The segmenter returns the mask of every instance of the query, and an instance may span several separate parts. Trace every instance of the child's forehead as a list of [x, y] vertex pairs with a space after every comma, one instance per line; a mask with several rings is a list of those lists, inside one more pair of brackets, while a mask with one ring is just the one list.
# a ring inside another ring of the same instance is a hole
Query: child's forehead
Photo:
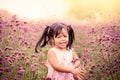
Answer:
[[62, 28], [61, 32], [57, 35], [68, 35], [68, 31], [66, 29]]
[[53, 34], [54, 36], [58, 36], [60, 34], [67, 35], [68, 33], [68, 31], [67, 26], [54, 26], [53, 30]]
[[63, 28], [62, 28], [61, 32], [64, 33], [68, 33], [67, 29]]

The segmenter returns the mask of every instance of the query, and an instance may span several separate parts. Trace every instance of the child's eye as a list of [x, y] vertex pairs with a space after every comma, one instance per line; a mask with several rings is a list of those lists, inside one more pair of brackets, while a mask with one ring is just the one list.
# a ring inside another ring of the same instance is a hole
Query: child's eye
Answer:
[[63, 37], [67, 37], [69, 36], [65, 36]]
[[60, 36], [55, 37], [58, 38], [60, 38]]
[[64, 36], [67, 37], [69, 36]]

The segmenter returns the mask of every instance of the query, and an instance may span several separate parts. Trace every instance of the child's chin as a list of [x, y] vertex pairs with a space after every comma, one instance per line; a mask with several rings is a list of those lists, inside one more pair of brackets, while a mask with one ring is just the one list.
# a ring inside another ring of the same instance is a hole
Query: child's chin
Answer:
[[66, 44], [61, 44], [60, 43], [59, 48], [64, 49], [66, 48]]

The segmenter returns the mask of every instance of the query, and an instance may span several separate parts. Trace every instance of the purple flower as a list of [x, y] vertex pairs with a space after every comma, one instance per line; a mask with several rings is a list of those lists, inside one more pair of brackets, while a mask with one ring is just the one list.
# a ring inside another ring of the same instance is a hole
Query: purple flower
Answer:
[[23, 38], [23, 36], [21, 35], [17, 38], [20, 40], [24, 39]]
[[3, 59], [0, 55], [0, 63]]
[[28, 46], [28, 42], [26, 41], [22, 41], [20, 45], [24, 45]]
[[9, 72], [10, 71], [9, 67], [5, 67], [4, 70], [5, 72]]
[[14, 80], [23, 80], [21, 78], [17, 78]]
[[28, 26], [21, 26], [21, 28], [25, 31], [23, 32], [28, 32], [29, 30]]
[[17, 74], [20, 75], [21, 75], [26, 71], [23, 69], [19, 70], [18, 70]]
[[92, 70], [96, 67], [95, 66], [96, 65], [91, 66], [91, 70]]
[[33, 57], [36, 57], [36, 55], [34, 54], [30, 55]]
[[6, 61], [11, 64], [12, 64], [13, 61], [12, 58], [8, 57], [5, 57]]
[[49, 77], [43, 77], [43, 79], [41, 80], [53, 80]]
[[0, 28], [0, 36], [2, 34], [2, 30]]
[[8, 78], [4, 78], [3, 80], [10, 80]]
[[27, 24], [27, 22], [24, 22], [24, 24]]
[[8, 46], [7, 45], [4, 49], [5, 51], [8, 50], [13, 50], [13, 48]]
[[4, 73], [0, 71], [0, 76], [4, 75], [2, 74]]
[[96, 64], [96, 67], [99, 67], [100, 65], [101, 64]]
[[30, 66], [30, 62], [26, 61], [25, 64]]
[[17, 51], [16, 49], [13, 53], [14, 55], [18, 55], [19, 53], [18, 49]]
[[91, 71], [89, 71], [90, 74], [94, 74], [93, 73], [92, 69]]
[[4, 71], [4, 68], [0, 68], [0, 72]]
[[80, 40], [79, 39], [78, 44], [82, 45], [84, 43]]

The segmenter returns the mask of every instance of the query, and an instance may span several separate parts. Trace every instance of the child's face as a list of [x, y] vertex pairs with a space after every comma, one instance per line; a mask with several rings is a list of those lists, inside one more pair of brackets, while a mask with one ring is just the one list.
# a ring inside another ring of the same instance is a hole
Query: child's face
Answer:
[[55, 37], [54, 35], [54, 41], [55, 47], [59, 48], [60, 49], [66, 49], [66, 47], [68, 43], [69, 38], [68, 33], [64, 28], [63, 28], [61, 33], [57, 36]]

